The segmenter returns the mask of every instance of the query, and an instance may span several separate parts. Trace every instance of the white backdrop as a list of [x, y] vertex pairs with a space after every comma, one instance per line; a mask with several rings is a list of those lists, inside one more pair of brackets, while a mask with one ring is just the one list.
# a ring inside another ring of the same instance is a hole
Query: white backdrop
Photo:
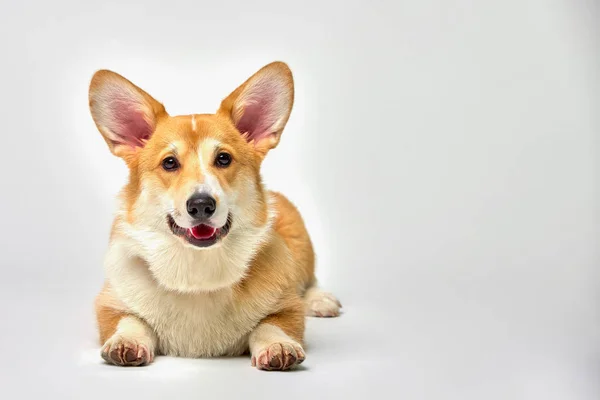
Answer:
[[[37, 394], [62, 398], [121, 396], [192, 398], [284, 396], [294, 398], [360, 398], [389, 392], [382, 398], [431, 399], [596, 399], [600, 397], [600, 279], [598, 245], [599, 34], [597, 5], [592, 0], [418, 1], [145, 1], [3, 1], [0, 10], [0, 108], [2, 112], [2, 278], [0, 282], [0, 386], [15, 399]], [[126, 178], [126, 167], [110, 154], [92, 122], [87, 105], [87, 86], [95, 69], [108, 68], [123, 74], [164, 103], [171, 114], [214, 112], [222, 98], [262, 65], [275, 60], [287, 61], [295, 74], [296, 104], [279, 148], [270, 154], [262, 170], [268, 187], [282, 191], [300, 207], [318, 251], [318, 275], [324, 287], [339, 296], [345, 308], [341, 319], [308, 321], [308, 356], [305, 369], [291, 374], [262, 374], [249, 367], [249, 360], [161, 360], [146, 369], [120, 369], [102, 365], [95, 340], [92, 300], [102, 283], [102, 258], [107, 242], [115, 195]]]

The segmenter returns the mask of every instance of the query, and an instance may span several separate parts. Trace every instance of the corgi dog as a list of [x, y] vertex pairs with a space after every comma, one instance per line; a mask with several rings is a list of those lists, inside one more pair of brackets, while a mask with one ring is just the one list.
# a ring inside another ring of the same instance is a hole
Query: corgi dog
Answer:
[[95, 302], [102, 357], [107, 363], [122, 366], [150, 365], [156, 356], [205, 357], [250, 355], [251, 365], [261, 370], [289, 370], [306, 360], [303, 345], [305, 316], [330, 317], [339, 315], [341, 304], [334, 296], [319, 289], [315, 278], [313, 246], [301, 216], [295, 206], [281, 194], [265, 190], [260, 175], [261, 163], [269, 151], [277, 146], [292, 109], [294, 98], [293, 76], [286, 63], [274, 62], [260, 69], [222, 101], [217, 113], [170, 116], [163, 105], [127, 79], [114, 72], [102, 70], [95, 73], [89, 86], [89, 106], [95, 124], [113, 154], [124, 160], [129, 170], [129, 179], [120, 194], [104, 264], [106, 280]]

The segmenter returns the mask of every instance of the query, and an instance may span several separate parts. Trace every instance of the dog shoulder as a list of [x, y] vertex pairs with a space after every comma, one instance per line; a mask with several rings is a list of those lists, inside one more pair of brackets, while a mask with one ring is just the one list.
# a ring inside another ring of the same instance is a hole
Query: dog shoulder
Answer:
[[278, 234], [290, 251], [294, 262], [297, 283], [304, 288], [314, 283], [314, 270], [315, 258], [313, 245], [304, 221], [297, 207], [286, 197], [280, 193], [276, 192], [269, 192], [274, 204], [274, 208], [276, 212], [276, 217], [273, 226], [274, 231]]

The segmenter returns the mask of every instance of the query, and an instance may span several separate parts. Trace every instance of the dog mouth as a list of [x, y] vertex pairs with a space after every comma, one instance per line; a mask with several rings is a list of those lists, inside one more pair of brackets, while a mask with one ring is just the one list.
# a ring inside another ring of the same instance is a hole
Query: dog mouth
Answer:
[[231, 214], [229, 214], [225, 225], [219, 228], [216, 228], [210, 225], [204, 224], [200, 224], [190, 228], [184, 228], [176, 224], [175, 220], [170, 214], [167, 219], [168, 224], [173, 234], [182, 238], [189, 243], [197, 247], [208, 247], [214, 245], [225, 237], [230, 230], [232, 222]]

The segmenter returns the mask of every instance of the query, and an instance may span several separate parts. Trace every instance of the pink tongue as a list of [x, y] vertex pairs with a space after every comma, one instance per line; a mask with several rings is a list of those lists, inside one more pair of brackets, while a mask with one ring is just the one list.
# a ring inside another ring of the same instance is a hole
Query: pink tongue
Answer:
[[216, 230], [216, 229], [210, 226], [202, 224], [202, 225], [197, 226], [187, 230], [195, 239], [203, 240], [211, 238], [214, 234]]

